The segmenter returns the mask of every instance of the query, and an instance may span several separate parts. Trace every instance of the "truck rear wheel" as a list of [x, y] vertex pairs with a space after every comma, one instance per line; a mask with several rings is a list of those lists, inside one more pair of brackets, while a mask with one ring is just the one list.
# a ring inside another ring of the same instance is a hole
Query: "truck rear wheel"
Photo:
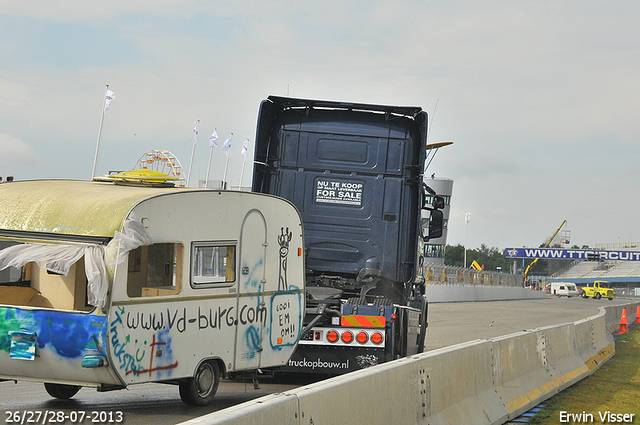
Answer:
[[595, 294], [594, 297], [594, 298], [598, 300], [601, 299], [601, 295], [599, 292]]
[[185, 404], [196, 406], [203, 406], [209, 404], [213, 399], [216, 393], [220, 379], [220, 372], [218, 364], [214, 361], [205, 361], [199, 365], [195, 373], [194, 377], [187, 379], [180, 383], [179, 388], [180, 397]]
[[45, 389], [49, 395], [55, 398], [62, 399], [69, 399], [75, 395], [81, 388], [80, 386], [60, 384], [48, 383], [44, 383]]
[[358, 297], [351, 297], [353, 298], [348, 298], [347, 303], [353, 305], [353, 306], [362, 305], [367, 305], [365, 299]]
[[393, 306], [393, 302], [391, 300], [384, 298], [377, 298], [373, 301], [373, 305], [376, 306]]

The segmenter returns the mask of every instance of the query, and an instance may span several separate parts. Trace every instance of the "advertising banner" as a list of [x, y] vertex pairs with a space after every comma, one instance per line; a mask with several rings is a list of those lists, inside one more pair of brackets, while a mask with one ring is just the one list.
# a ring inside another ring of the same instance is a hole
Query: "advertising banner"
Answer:
[[529, 258], [552, 259], [577, 260], [598, 260], [621, 261], [640, 261], [640, 251], [618, 250], [593, 250], [553, 248], [507, 248], [504, 255], [508, 258]]

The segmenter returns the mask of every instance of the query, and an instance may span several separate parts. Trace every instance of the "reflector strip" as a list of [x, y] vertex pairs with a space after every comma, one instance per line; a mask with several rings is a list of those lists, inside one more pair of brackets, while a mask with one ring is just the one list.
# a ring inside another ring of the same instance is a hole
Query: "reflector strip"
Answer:
[[385, 316], [369, 316], [347, 315], [343, 315], [341, 318], [341, 326], [365, 327], [370, 328], [384, 328], [386, 324], [386, 320]]

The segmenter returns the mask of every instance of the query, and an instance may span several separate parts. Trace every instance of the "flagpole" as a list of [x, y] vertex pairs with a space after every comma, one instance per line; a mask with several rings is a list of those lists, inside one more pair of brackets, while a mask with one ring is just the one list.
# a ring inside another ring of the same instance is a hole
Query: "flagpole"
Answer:
[[229, 156], [227, 156], [226, 163], [225, 162], [225, 167], [223, 179], [223, 185], [222, 189], [226, 189], [227, 184], [226, 183], [227, 173], [229, 160]]
[[241, 176], [240, 181], [239, 190], [242, 190], [243, 175], [244, 173], [246, 161], [246, 155], [243, 161], [241, 172]]
[[206, 189], [208, 188], [208, 184], [210, 172], [210, 170], [212, 158], [213, 147], [210, 147], [210, 153], [209, 157], [207, 170], [205, 184], [204, 188]]
[[217, 132], [217, 128], [214, 127], [214, 130], [211, 136], [209, 141], [210, 151], [209, 160], [207, 169], [205, 185], [205, 189], [207, 189], [209, 180], [210, 170], [212, 158], [213, 149], [218, 146], [217, 142], [218, 138]]
[[105, 109], [106, 101], [106, 97], [108, 90], [109, 85], [106, 85], [105, 94], [103, 102], [103, 108], [100, 121], [99, 127], [99, 131], [98, 135], [96, 148], [94, 160], [92, 172], [91, 177], [91, 181], [95, 177], [95, 173], [100, 143], [103, 124]]
[[464, 268], [466, 268], [467, 260], [467, 235], [468, 223], [465, 223], [465, 237], [464, 256]]
[[465, 236], [464, 255], [464, 268], [466, 268], [467, 260], [467, 239], [468, 229], [468, 225], [470, 221], [470, 212], [465, 213]]
[[[208, 184], [210, 172], [211, 162], [212, 160], [213, 146], [210, 138], [210, 153], [208, 163], [207, 171], [206, 175], [205, 186], [204, 188], [206, 189], [208, 188]], [[214, 128], [214, 132], [212, 135], [212, 139], [214, 134], [216, 133], [216, 128]]]
[[247, 139], [243, 144], [242, 152], [243, 158], [243, 162], [241, 171], [241, 175], [239, 187], [239, 190], [242, 190], [242, 184], [246, 161], [246, 156], [248, 148], [249, 139]]
[[190, 183], [190, 180], [192, 165], [194, 157], [196, 143], [196, 139], [195, 138], [197, 134], [197, 129], [199, 124], [199, 120], [196, 120], [196, 125], [194, 129], [193, 139], [193, 144], [191, 157], [190, 161], [188, 174], [187, 178], [186, 187], [189, 187]]
[[[226, 152], [225, 151], [227, 158], [225, 164], [225, 166], [223, 178], [223, 185], [222, 189], [226, 191], [227, 185], [227, 173], [230, 154], [229, 153], [230, 146], [231, 140], [233, 136], [233, 133], [230, 133], [230, 138], [225, 141], [226, 146], [228, 142], [228, 146]], [[223, 151], [225, 150], [225, 146], [224, 145], [223, 147]]]

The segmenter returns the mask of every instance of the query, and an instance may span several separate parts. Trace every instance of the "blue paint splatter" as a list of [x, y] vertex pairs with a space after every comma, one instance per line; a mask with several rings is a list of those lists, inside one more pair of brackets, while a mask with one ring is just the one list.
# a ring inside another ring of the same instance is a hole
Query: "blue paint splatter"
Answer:
[[9, 307], [0, 307], [0, 350], [9, 351], [11, 342], [8, 332], [14, 330], [23, 330], [33, 332], [37, 335], [36, 340], [37, 348], [41, 350], [52, 348], [60, 356], [71, 359], [83, 356], [87, 350], [87, 346], [90, 341], [104, 349], [105, 345], [107, 321], [105, 316], [97, 316], [92, 314], [46, 310], [26, 310]]
[[246, 342], [249, 349], [255, 351], [260, 351], [262, 343], [262, 339], [260, 336], [258, 328], [252, 325], [253, 326], [248, 327], [245, 333], [246, 338]]
[[245, 283], [245, 287], [258, 288], [262, 277], [254, 275], [256, 270], [260, 270], [263, 265], [263, 260], [261, 257], [252, 268], [247, 264], [242, 264], [243, 269], [245, 267], [249, 269], [250, 271], [249, 275], [247, 275], [247, 279]]

